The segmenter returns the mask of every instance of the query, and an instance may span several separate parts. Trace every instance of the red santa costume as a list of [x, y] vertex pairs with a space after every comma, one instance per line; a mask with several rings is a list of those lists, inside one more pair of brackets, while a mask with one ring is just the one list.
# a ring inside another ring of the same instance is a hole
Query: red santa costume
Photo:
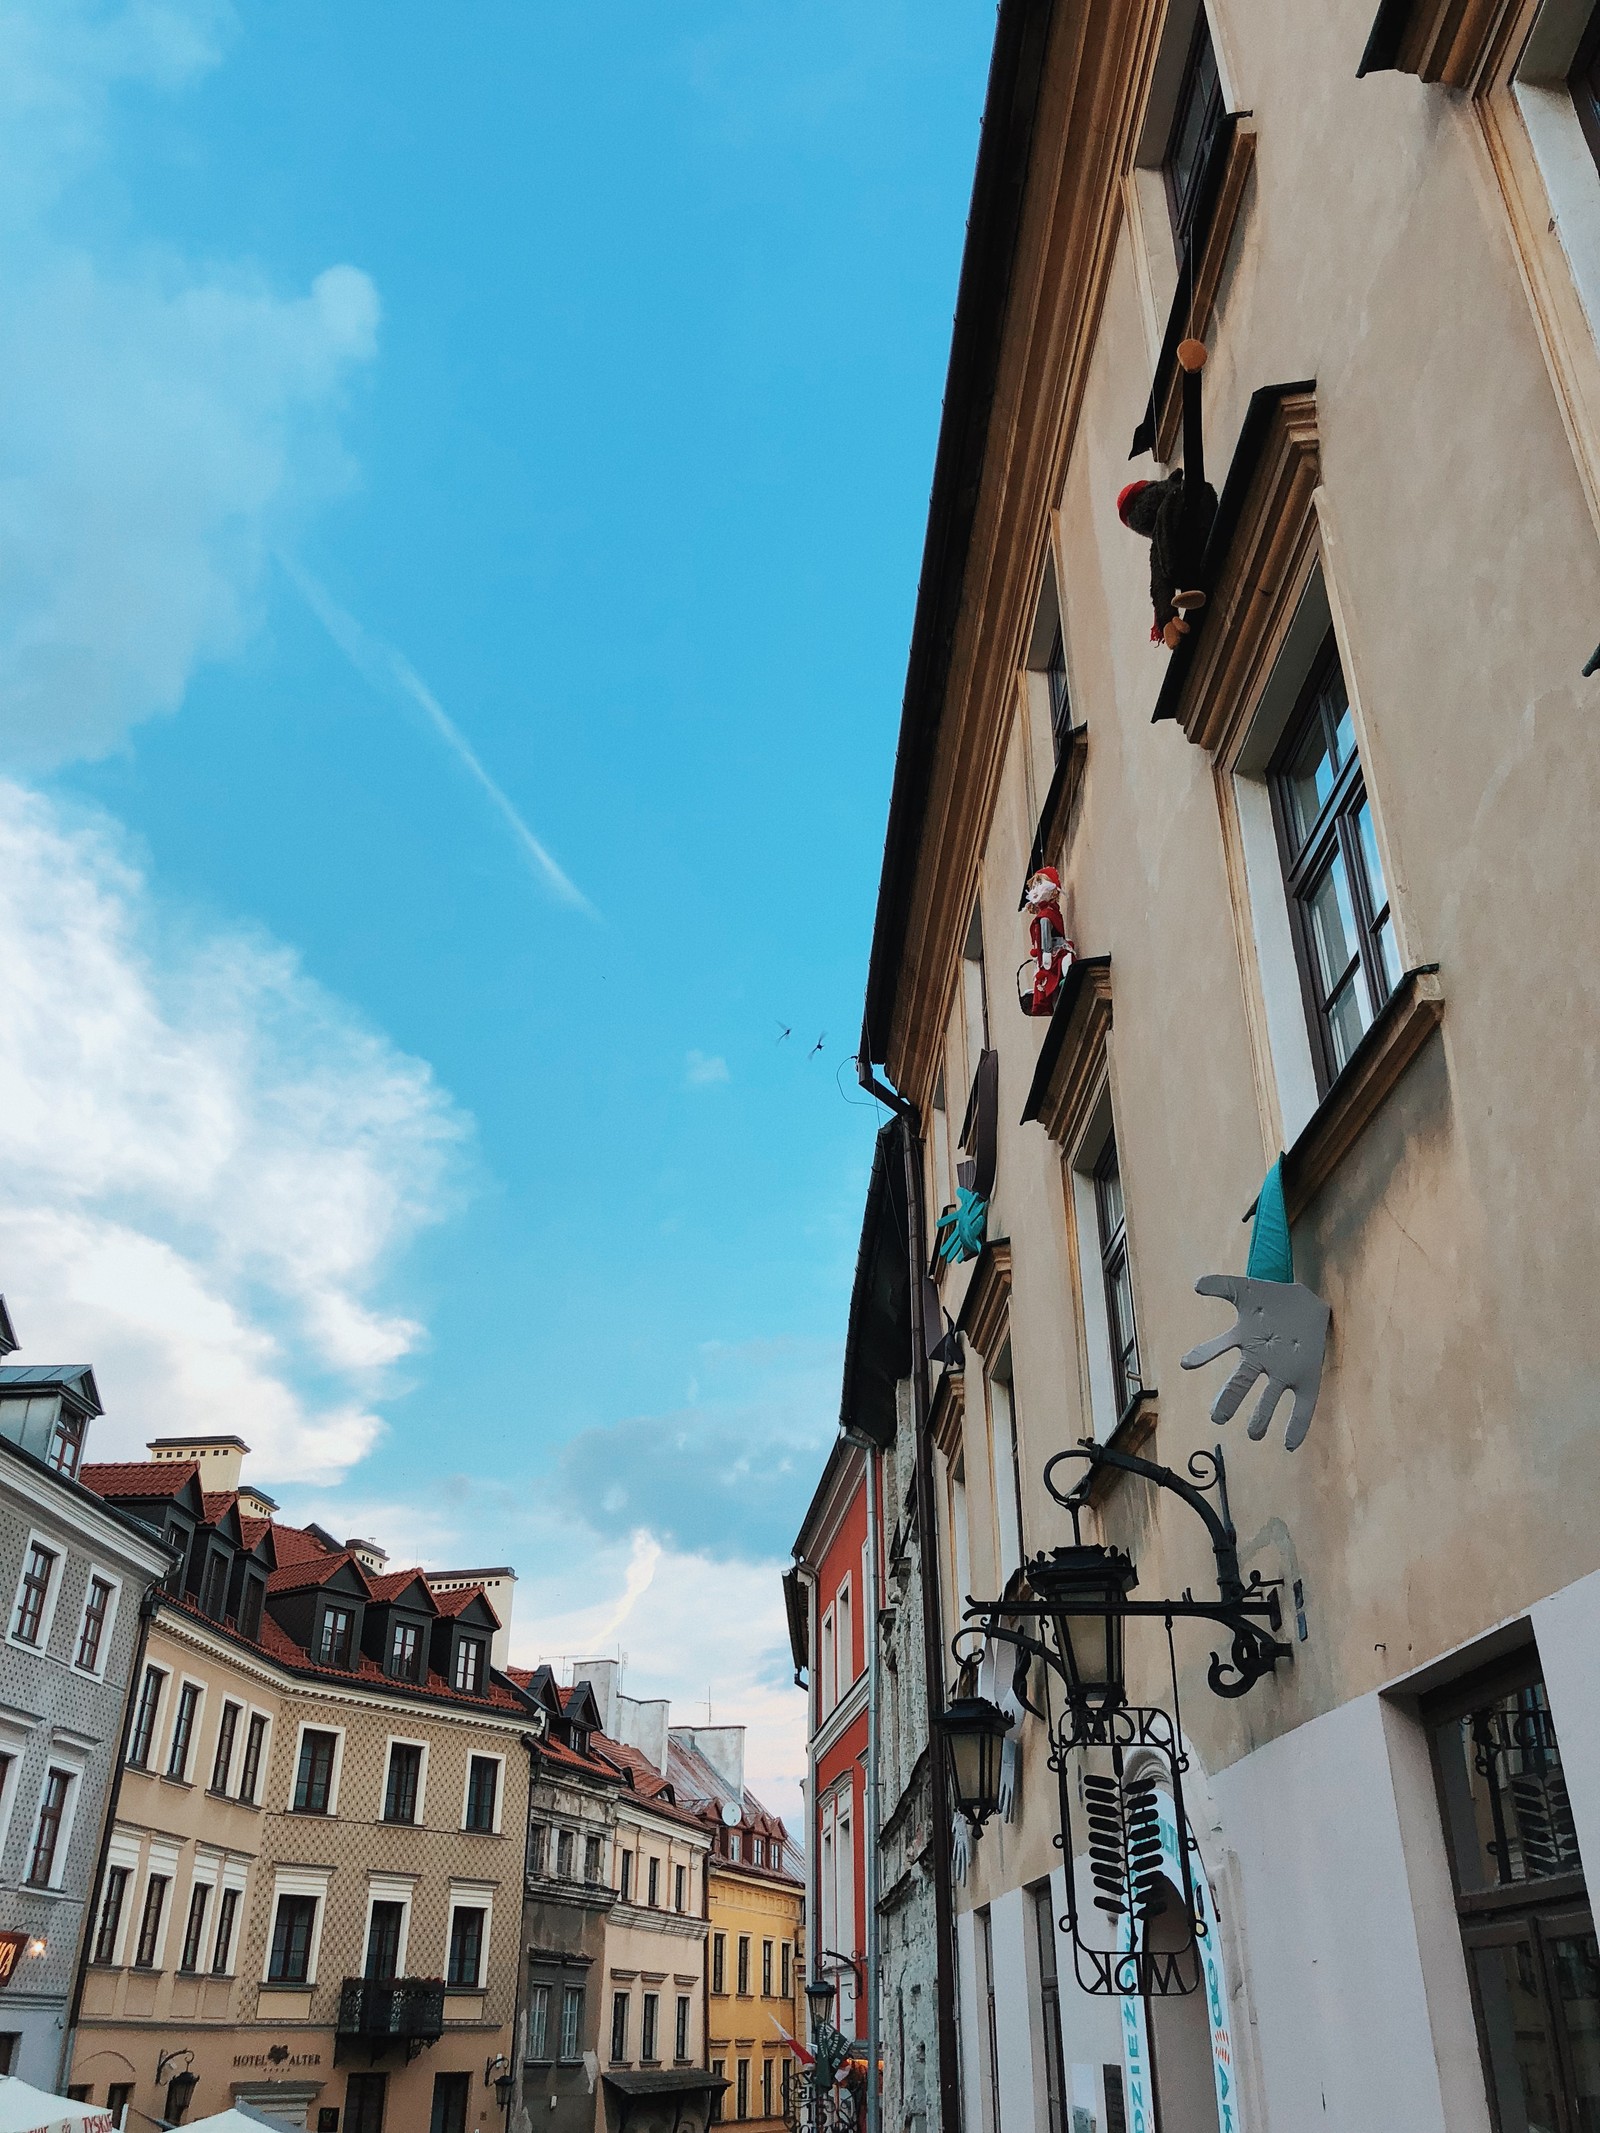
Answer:
[[1064, 975], [1076, 956], [1074, 946], [1066, 936], [1060, 905], [1061, 886], [1057, 869], [1041, 867], [1028, 881], [1024, 899], [1030, 912], [1030, 952], [1036, 969], [1030, 993], [1022, 997], [1023, 1012], [1034, 1016], [1051, 1014]]

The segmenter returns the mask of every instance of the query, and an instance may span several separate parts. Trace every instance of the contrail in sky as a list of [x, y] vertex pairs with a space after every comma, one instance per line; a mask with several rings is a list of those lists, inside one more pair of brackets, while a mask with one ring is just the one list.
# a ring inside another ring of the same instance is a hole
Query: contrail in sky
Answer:
[[329, 594], [294, 558], [280, 552], [277, 560], [339, 650], [368, 682], [378, 689], [398, 689], [422, 710], [438, 735], [477, 782], [506, 823], [533, 868], [563, 902], [597, 920], [599, 914], [525, 822], [517, 808], [486, 769], [474, 749], [417, 672], [398, 650], [372, 635]]

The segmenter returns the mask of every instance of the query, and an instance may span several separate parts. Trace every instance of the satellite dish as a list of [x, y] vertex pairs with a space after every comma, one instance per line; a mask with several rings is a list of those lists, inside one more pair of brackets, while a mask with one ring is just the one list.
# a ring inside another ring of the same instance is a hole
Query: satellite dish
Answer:
[[738, 1826], [742, 1821], [742, 1810], [732, 1802], [725, 1802], [721, 1809], [721, 1819], [725, 1826], [732, 1828]]

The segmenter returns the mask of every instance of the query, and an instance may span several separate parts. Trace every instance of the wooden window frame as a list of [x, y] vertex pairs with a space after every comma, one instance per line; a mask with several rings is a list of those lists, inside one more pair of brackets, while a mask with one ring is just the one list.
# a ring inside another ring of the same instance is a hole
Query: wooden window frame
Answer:
[[[1140, 1365], [1137, 1310], [1135, 1305], [1127, 1232], [1126, 1201], [1114, 1122], [1090, 1170], [1093, 1184], [1101, 1276], [1105, 1292], [1108, 1341], [1118, 1417], [1122, 1416], [1144, 1388]], [[1129, 1339], [1119, 1346], [1117, 1290], [1119, 1276], [1126, 1297]], [[1113, 1221], [1108, 1208], [1108, 1187], [1114, 1171], [1121, 1212]]]
[[[1182, 257], [1192, 228], [1207, 164], [1209, 147], [1228, 109], [1214, 41], [1204, 3], [1200, 0], [1160, 164], [1178, 254]], [[1203, 61], [1209, 55], [1213, 80], [1207, 93], [1200, 128], [1195, 138], [1193, 160], [1186, 185], [1180, 185], [1174, 166], [1179, 136], [1192, 109]]]
[[[1363, 1035], [1381, 1013], [1393, 990], [1377, 935], [1386, 922], [1393, 934], [1394, 918], [1386, 883], [1382, 906], [1378, 906], [1356, 819], [1369, 800], [1359, 745], [1354, 741], [1315, 820], [1301, 839], [1289, 812], [1288, 768], [1314, 722], [1331, 748], [1333, 740], [1325, 686], [1335, 672], [1348, 708], [1348, 693], [1335, 634], [1330, 628], [1310, 667], [1267, 770], [1293, 941], [1308, 1025], [1319, 1098], [1326, 1095], [1342, 1068], [1334, 1043], [1330, 1002], [1351, 978], [1361, 988], [1367, 1009]], [[1336, 857], [1343, 859], [1357, 929], [1354, 966], [1347, 965], [1330, 1000], [1324, 999], [1311, 923], [1309, 890], [1326, 876]]]

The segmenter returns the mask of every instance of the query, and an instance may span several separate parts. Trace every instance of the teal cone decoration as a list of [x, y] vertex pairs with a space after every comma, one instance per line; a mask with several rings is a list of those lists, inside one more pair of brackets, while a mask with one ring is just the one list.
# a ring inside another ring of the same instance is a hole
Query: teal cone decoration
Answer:
[[945, 1209], [937, 1220], [935, 1234], [938, 1254], [949, 1265], [978, 1257], [986, 1237], [987, 1203], [968, 1187], [958, 1187], [956, 1204]]
[[1247, 1279], [1290, 1284], [1295, 1280], [1292, 1244], [1282, 1179], [1282, 1157], [1281, 1153], [1265, 1177], [1258, 1196], [1246, 1269]]

